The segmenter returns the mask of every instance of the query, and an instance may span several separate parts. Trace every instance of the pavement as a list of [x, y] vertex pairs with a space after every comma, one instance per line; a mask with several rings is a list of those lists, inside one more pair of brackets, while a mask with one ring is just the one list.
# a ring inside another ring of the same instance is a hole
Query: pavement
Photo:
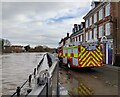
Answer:
[[120, 67], [111, 65], [104, 64], [104, 67], [107, 68], [114, 70], [120, 70]]

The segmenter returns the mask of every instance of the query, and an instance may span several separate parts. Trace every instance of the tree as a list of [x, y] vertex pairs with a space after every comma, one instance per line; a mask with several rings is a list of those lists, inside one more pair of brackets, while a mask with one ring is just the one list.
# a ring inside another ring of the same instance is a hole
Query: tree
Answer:
[[30, 50], [30, 45], [28, 45], [24, 47], [27, 52]]

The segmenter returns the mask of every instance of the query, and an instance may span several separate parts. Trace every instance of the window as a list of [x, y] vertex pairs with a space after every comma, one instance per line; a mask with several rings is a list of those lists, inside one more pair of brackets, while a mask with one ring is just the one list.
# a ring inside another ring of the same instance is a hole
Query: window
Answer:
[[103, 10], [102, 8], [99, 12], [99, 19], [100, 21], [103, 17]]
[[94, 28], [94, 39], [97, 39], [97, 28]]
[[110, 35], [110, 23], [107, 23], [105, 26], [105, 35]]
[[76, 38], [76, 43], [77, 41], [77, 36]]
[[88, 20], [86, 20], [86, 29], [88, 26]]
[[77, 41], [79, 41], [79, 36], [77, 36]]
[[100, 26], [99, 29], [99, 37], [100, 39], [103, 35], [103, 26]]
[[86, 34], [86, 41], [88, 41], [88, 31]]
[[83, 40], [82, 41], [83, 37], [81, 34], [80, 39], [81, 43]]
[[80, 34], [79, 36], [79, 42], [80, 40]]
[[90, 25], [92, 25], [92, 16], [90, 19]]
[[90, 41], [92, 38], [92, 31], [90, 31]]
[[109, 16], [110, 14], [110, 3], [106, 5], [105, 10], [105, 16]]
[[94, 14], [94, 23], [98, 22], [97, 21], [97, 14], [98, 13]]

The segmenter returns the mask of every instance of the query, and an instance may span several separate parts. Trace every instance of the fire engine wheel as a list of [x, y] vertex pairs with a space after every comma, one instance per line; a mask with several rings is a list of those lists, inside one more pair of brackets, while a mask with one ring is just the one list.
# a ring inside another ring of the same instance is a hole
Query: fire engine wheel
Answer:
[[68, 62], [67, 65], [67, 66], [70, 70], [71, 67], [70, 62]]

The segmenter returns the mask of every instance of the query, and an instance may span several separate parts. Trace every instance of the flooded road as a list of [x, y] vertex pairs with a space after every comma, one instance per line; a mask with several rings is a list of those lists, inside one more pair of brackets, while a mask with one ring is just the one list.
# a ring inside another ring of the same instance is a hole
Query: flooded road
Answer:
[[16, 87], [19, 86], [20, 86], [27, 80], [29, 75], [32, 73], [33, 73], [33, 69], [37, 66], [40, 61], [40, 60], [42, 57], [42, 53], [13, 53], [11, 54], [7, 54], [1, 55], [0, 61], [1, 60], [2, 60], [2, 64], [0, 64], [0, 72], [2, 69], [2, 95], [10, 95], [14, 92], [16, 91]]
[[[60, 85], [66, 88], [67, 91], [68, 89], [69, 95], [81, 95], [81, 97], [87, 95], [85, 96], [101, 95], [109, 95], [108, 97], [110, 96], [110, 97], [118, 97], [117, 94], [118, 96], [118, 90], [119, 92], [118, 87], [119, 87], [118, 80], [118, 71], [116, 70], [111, 69], [103, 67], [99, 68], [85, 69], [72, 69], [72, 70], [65, 68], [67, 67], [62, 67], [61, 69], [60, 67], [59, 73]], [[111, 96], [110, 95], [113, 95]]]

